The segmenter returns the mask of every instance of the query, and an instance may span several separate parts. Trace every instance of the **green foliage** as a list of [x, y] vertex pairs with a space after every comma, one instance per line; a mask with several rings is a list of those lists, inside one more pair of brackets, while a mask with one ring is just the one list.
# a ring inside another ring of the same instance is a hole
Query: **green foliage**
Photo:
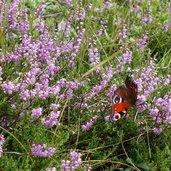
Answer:
[[[129, 39], [126, 40], [127, 46], [130, 47], [133, 53], [133, 59], [130, 65], [126, 65], [123, 72], [118, 74], [110, 81], [110, 85], [121, 85], [127, 74], [127, 70], [130, 66], [136, 73], [136, 68], [142, 72], [144, 68], [148, 66], [151, 59], [156, 56], [156, 65], [155, 72], [163, 81], [166, 76], [171, 74], [170, 68], [171, 64], [171, 51], [170, 47], [171, 41], [171, 30], [163, 33], [162, 26], [169, 21], [170, 13], [165, 12], [168, 4], [157, 0], [152, 5], [153, 23], [145, 28], [141, 23], [140, 18], [140, 14], [135, 15], [130, 12], [129, 1], [118, 1], [112, 2], [112, 6], [110, 10], [104, 10], [102, 14], [95, 11], [88, 12], [87, 6], [89, 1], [83, 0], [82, 5], [86, 10], [87, 15], [85, 19], [84, 26], [86, 32], [75, 61], [75, 65], [73, 70], [67, 67], [68, 63], [66, 59], [67, 55], [61, 55], [61, 70], [54, 77], [54, 82], [63, 77], [70, 80], [81, 80], [85, 84], [78, 91], [74, 91], [74, 98], [67, 100], [61, 98], [50, 98], [45, 100], [41, 100], [37, 98], [29, 101], [30, 105], [26, 108], [24, 108], [19, 96], [19, 91], [9, 95], [5, 94], [0, 88], [0, 119], [4, 118], [8, 120], [9, 125], [4, 125], [3, 133], [6, 139], [3, 146], [4, 152], [0, 160], [0, 170], [5, 171], [15, 170], [19, 171], [26, 170], [44, 170], [49, 167], [55, 167], [60, 170], [62, 160], [69, 160], [69, 152], [75, 150], [82, 153], [83, 166], [77, 169], [81, 171], [87, 169], [88, 163], [95, 170], [109, 171], [118, 170], [131, 171], [137, 168], [143, 171], [155, 171], [159, 170], [164, 171], [169, 171], [171, 167], [171, 139], [170, 126], [163, 125], [163, 132], [159, 135], [154, 135], [152, 131], [152, 127], [154, 123], [148, 113], [145, 111], [138, 115], [137, 120], [134, 122], [134, 116], [136, 112], [135, 108], [129, 109], [130, 117], [118, 121], [106, 123], [103, 118], [111, 113], [111, 102], [108, 101], [106, 95], [108, 92], [109, 86], [98, 94], [96, 94], [93, 100], [86, 103], [88, 107], [81, 109], [75, 107], [75, 103], [82, 100], [76, 97], [83, 97], [87, 93], [102, 80], [102, 76], [90, 74], [88, 79], [86, 73], [93, 68], [88, 62], [88, 54], [90, 39], [95, 38], [91, 42], [100, 52], [100, 59], [102, 62], [109, 58], [111, 59], [101, 64], [101, 70], [103, 74], [105, 67], [112, 64], [117, 66], [118, 60], [118, 56], [122, 54], [120, 48], [122, 44], [117, 36], [118, 30], [115, 23], [119, 18], [124, 19], [127, 23]], [[73, 1], [73, 6], [68, 6], [62, 1], [55, 1], [45, 0], [47, 7], [43, 14], [43, 19], [47, 25], [52, 37], [58, 36], [57, 45], [61, 41], [69, 42], [70, 38], [74, 40], [78, 36], [77, 28], [81, 24], [75, 20], [72, 21], [69, 37], [65, 38], [62, 30], [56, 31], [62, 22], [67, 20], [76, 8], [80, 8], [76, 1]], [[43, 106], [45, 115], [50, 112], [49, 104], [57, 102], [61, 102], [61, 115], [60, 122], [55, 128], [47, 128], [41, 124], [41, 119], [32, 120], [31, 116], [31, 110], [38, 106]], [[27, 0], [21, 3], [21, 9], [29, 8], [28, 17], [30, 27], [28, 31], [34, 41], [40, 33], [34, 30], [34, 26], [37, 22], [34, 12], [38, 6], [43, 1], [37, 0]], [[20, 65], [13, 62], [9, 64], [5, 63], [2, 76], [4, 80], [17, 79], [23, 79], [24, 76], [17, 77], [18, 72], [24, 72], [29, 71], [30, 67], [22, 67], [28, 65], [26, 60], [22, 59]], [[31, 148], [32, 144], [42, 144], [44, 143], [56, 148], [56, 152], [54, 156], [50, 158], [36, 157], [31, 154]], [[6, 40], [5, 34], [0, 27], [0, 45], [4, 55], [6, 52], [6, 44], [8, 47], [8, 51], [12, 53], [20, 42], [19, 36], [14, 42], [10, 39]], [[162, 97], [171, 90], [170, 84], [155, 88], [146, 102], [150, 102], [157, 97]], [[144, 51], [139, 51], [136, 46], [138, 37], [140, 38], [147, 28], [149, 36]], [[89, 132], [85, 132], [80, 128], [95, 114], [99, 117]], [[100, 27], [100, 20], [106, 20], [107, 29], [100, 38], [96, 36]], [[92, 1], [92, 5], [94, 9], [102, 5], [102, 1]], [[144, 1], [141, 9], [147, 9], [147, 1]], [[17, 34], [16, 29], [7, 34]], [[141, 120], [148, 124], [138, 125]], [[11, 105], [15, 104], [16, 108]], [[67, 91], [64, 88], [63, 92]]]

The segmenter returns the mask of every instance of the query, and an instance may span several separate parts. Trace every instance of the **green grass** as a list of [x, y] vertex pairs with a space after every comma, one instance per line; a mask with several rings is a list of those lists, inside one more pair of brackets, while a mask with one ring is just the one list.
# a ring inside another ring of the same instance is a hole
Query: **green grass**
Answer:
[[[69, 153], [74, 150], [81, 153], [83, 162], [77, 170], [85, 170], [89, 164], [93, 170], [107, 171], [120, 170], [130, 171], [135, 170], [149, 171], [150, 170], [155, 171], [159, 170], [164, 171], [168, 171], [171, 167], [171, 136], [169, 124], [161, 124], [164, 130], [161, 134], [157, 135], [152, 132], [154, 122], [147, 109], [139, 114], [135, 122], [133, 118], [137, 110], [135, 106], [128, 111], [130, 115], [128, 118], [114, 122], [105, 123], [104, 117], [112, 113], [112, 105], [107, 96], [110, 86], [114, 85], [118, 87], [123, 84], [127, 75], [133, 74], [136, 79], [141, 78], [143, 73], [150, 64], [150, 61], [155, 59], [155, 65], [153, 70], [150, 74], [157, 76], [161, 81], [165, 79], [166, 75], [171, 75], [171, 49], [170, 51], [171, 32], [170, 28], [166, 33], [162, 31], [163, 25], [170, 20], [170, 14], [168, 8], [169, 2], [164, 2], [155, 0], [151, 5], [153, 19], [151, 25], [143, 26], [140, 20], [141, 18], [140, 13], [135, 14], [131, 13], [129, 6], [133, 7], [136, 3], [130, 3], [127, 1], [113, 1], [110, 10], [105, 9], [102, 13], [87, 10], [88, 1], [84, 1], [80, 4], [74, 1], [72, 7], [67, 6], [63, 1], [48, 1], [44, 1], [47, 5], [42, 20], [48, 25], [48, 29], [50, 34], [49, 39], [57, 37], [56, 46], [60, 46], [60, 42], [69, 42], [71, 39], [76, 40], [80, 26], [80, 22], [75, 19], [71, 20], [71, 31], [68, 38], [65, 37], [63, 30], [56, 32], [56, 27], [62, 20], [65, 21], [81, 7], [85, 8], [86, 16], [83, 21], [83, 25], [85, 32], [75, 60], [73, 69], [69, 69], [67, 59], [72, 53], [62, 54], [60, 60], [55, 63], [60, 66], [61, 70], [54, 76], [54, 80], [50, 81], [50, 85], [55, 85], [59, 79], [64, 78], [67, 80], [77, 80], [82, 81], [84, 86], [74, 91], [74, 97], [69, 99], [54, 97], [49, 97], [44, 100], [37, 98], [29, 100], [30, 106], [25, 109], [23, 101], [20, 98], [20, 92], [18, 91], [10, 95], [3, 92], [2, 87], [0, 90], [0, 119], [4, 118], [8, 120], [9, 124], [1, 127], [0, 130], [6, 139], [3, 148], [4, 152], [0, 162], [0, 170], [5, 171], [12, 170], [23, 171], [44, 170], [49, 167], [56, 167], [56, 171], [61, 169], [61, 161], [69, 159]], [[119, 58], [127, 48], [133, 52], [133, 57], [131, 63], [124, 65], [124, 70], [114, 75], [105, 88], [94, 96], [91, 101], [86, 101], [86, 94], [90, 93], [93, 87], [99, 84], [103, 79], [103, 74], [106, 73], [106, 67], [111, 66], [115, 69], [120, 64]], [[45, 115], [49, 115], [51, 103], [60, 103], [61, 107], [60, 124], [52, 128], [48, 128], [42, 125], [40, 119], [34, 120], [31, 117], [31, 112], [33, 108], [43, 106]], [[24, 73], [30, 70], [27, 59], [24, 57], [19, 65], [14, 62], [3, 62], [3, 81], [24, 80]], [[0, 44], [2, 51], [0, 55], [16, 51], [16, 47], [21, 43], [22, 34], [15, 30], [8, 29], [7, 34], [3, 33], [0, 29], [1, 40]], [[28, 9], [29, 13], [28, 18], [30, 26], [29, 33], [33, 40], [37, 40], [41, 34], [32, 27], [38, 20], [34, 13], [40, 1], [33, 1], [27, 0], [20, 4], [20, 9]], [[50, 158], [43, 158], [31, 155], [31, 148], [32, 144], [42, 144], [44, 143], [56, 148], [56, 154]], [[146, 101], [147, 106], [153, 104], [155, 98], [171, 93], [171, 88], [170, 83], [167, 85], [158, 84]], [[91, 66], [88, 55], [88, 51], [93, 48], [97, 48], [100, 55], [100, 61], [96, 66]], [[147, 30], [148, 36], [147, 42], [143, 51], [138, 50], [137, 45], [137, 41]], [[95, 114], [99, 117], [88, 132], [82, 131], [81, 126], [91, 119]], [[118, 34], [125, 23], [128, 26], [127, 38], [121, 42]], [[100, 20], [106, 21], [107, 28], [99, 38], [97, 35], [98, 31], [101, 27]], [[83, 109], [78, 109], [75, 104], [82, 101], [87, 103], [88, 107]], [[103, 2], [99, 1], [91, 1], [93, 9], [102, 6]], [[148, 9], [146, 0], [140, 8], [143, 12]], [[116, 27], [115, 22], [120, 18], [121, 20], [120, 26]], [[95, 71], [99, 66], [102, 72], [98, 75]], [[139, 121], [144, 121], [144, 125], [136, 126]], [[17, 38], [14, 42], [11, 34], [16, 34]], [[42, 67], [42, 73], [45, 72], [46, 67]], [[68, 88], [64, 88], [62, 92], [66, 92]], [[16, 109], [12, 107], [12, 103], [16, 105]], [[131, 72], [127, 72], [128, 68], [131, 68]], [[23, 75], [17, 76], [20, 71]], [[5, 27], [5, 22], [0, 26]], [[30, 91], [34, 86], [30, 85]], [[142, 90], [139, 95], [145, 92]], [[88, 46], [91, 42], [92, 47]]]

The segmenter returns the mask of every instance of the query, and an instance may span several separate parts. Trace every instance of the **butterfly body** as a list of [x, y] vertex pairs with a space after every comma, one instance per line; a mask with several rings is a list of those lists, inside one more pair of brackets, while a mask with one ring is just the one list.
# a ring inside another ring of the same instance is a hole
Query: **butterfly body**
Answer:
[[[137, 86], [135, 82], [134, 83], [130, 77], [127, 77], [125, 83], [126, 84], [121, 86], [115, 91], [113, 101], [113, 108], [112, 106], [113, 113], [117, 114], [117, 118], [119, 118], [126, 114], [126, 111], [131, 107], [136, 104], [137, 96]], [[120, 117], [118, 116], [119, 114], [120, 116]]]

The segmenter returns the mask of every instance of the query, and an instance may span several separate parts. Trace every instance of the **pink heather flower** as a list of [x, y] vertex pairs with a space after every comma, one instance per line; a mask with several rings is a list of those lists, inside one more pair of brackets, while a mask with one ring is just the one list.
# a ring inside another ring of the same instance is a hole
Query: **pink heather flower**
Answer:
[[151, 10], [149, 8], [149, 12], [148, 10], [147, 14], [141, 13], [141, 21], [142, 25], [147, 26], [149, 24], [151, 24], [152, 20]]
[[66, 23], [65, 26], [64, 35], [67, 37], [69, 37], [71, 26], [71, 18], [69, 18]]
[[82, 130], [85, 131], [89, 131], [92, 126], [97, 119], [97, 115], [96, 115], [92, 118], [91, 118], [89, 122], [88, 122], [84, 125], [82, 125]]
[[[0, 3], [1, 9], [0, 22], [1, 24], [4, 19], [6, 12], [6, 4], [5, 2], [3, 6], [3, 1], [1, 0]], [[2, 9], [2, 7], [3, 7], [3, 8]]]
[[25, 11], [21, 11], [19, 14], [19, 18], [20, 22], [18, 24], [18, 31], [22, 33], [26, 33], [29, 29], [29, 25], [28, 18], [27, 19], [25, 14], [26, 12]]
[[137, 14], [137, 13], [139, 10], [139, 5], [136, 5], [133, 10], [132, 12], [135, 14]]
[[69, 88], [65, 94], [65, 97], [69, 99], [71, 99], [73, 96], [73, 90]]
[[42, 144], [41, 146], [41, 144], [39, 145], [33, 144], [31, 149], [32, 153], [32, 155], [42, 157], [52, 157], [54, 154], [56, 150], [56, 149], [52, 147], [48, 147], [48, 149], [46, 144]]
[[49, 86], [48, 88], [43, 89], [45, 90], [40, 90], [38, 96], [40, 99], [46, 99], [49, 95], [49, 88], [50, 90]]
[[163, 25], [163, 32], [167, 32], [171, 26], [171, 23], [169, 22]]
[[[96, 65], [100, 62], [100, 56], [99, 52], [97, 48], [93, 48], [95, 49], [89, 49], [88, 52], [89, 60], [92, 67]], [[96, 71], [98, 74], [100, 72], [100, 68], [97, 68]]]
[[155, 118], [159, 115], [159, 111], [158, 108], [154, 107], [156, 108], [150, 109], [149, 108], [151, 116], [154, 118]]
[[62, 106], [59, 104], [52, 103], [50, 107], [51, 110], [56, 111]]
[[138, 84], [139, 90], [138, 88], [139, 94], [137, 100], [137, 105], [138, 111], [142, 111], [141, 112], [147, 108], [146, 105], [147, 98], [149, 97], [149, 96], [159, 84], [160, 80], [159, 79], [156, 75], [158, 74], [154, 72], [153, 71], [155, 65], [154, 61], [150, 61], [150, 63], [148, 67], [143, 69], [143, 70], [139, 76], [140, 77], [136, 80], [134, 81]]
[[104, 120], [105, 118], [105, 122], [109, 122], [112, 121], [113, 114], [111, 115], [110, 115], [105, 116]]
[[58, 119], [60, 116], [60, 111], [55, 111], [57, 112], [51, 111], [49, 116], [47, 117], [49, 118], [43, 118], [41, 119], [41, 123], [47, 127], [51, 128], [56, 125], [57, 125], [58, 121]]
[[126, 52], [122, 54], [121, 58], [121, 62], [123, 65], [127, 63], [130, 64], [132, 59], [132, 51], [131, 51], [127, 49], [127, 51]]
[[75, 67], [74, 66], [74, 61], [76, 57], [76, 55], [79, 49], [84, 35], [85, 29], [83, 28], [78, 31], [78, 36], [73, 48], [73, 50], [69, 58], [68, 59], [70, 69], [71, 68]]
[[95, 95], [101, 91], [106, 87], [108, 83], [111, 79], [113, 77], [114, 71], [113, 73], [113, 68], [111, 67], [107, 67], [106, 69], [106, 73], [105, 73], [102, 75], [103, 79], [100, 83], [101, 84], [95, 85], [96, 86], [92, 88], [91, 92], [86, 95], [86, 100], [91, 100]]
[[35, 14], [37, 18], [41, 18], [42, 14], [44, 11], [46, 7], [46, 5], [45, 4], [41, 4], [37, 9], [35, 13]]
[[72, 0], [65, 0], [66, 4], [70, 6], [72, 5]]
[[153, 128], [153, 132], [158, 135], [159, 134], [164, 130], [161, 128]]
[[2, 147], [5, 141], [4, 135], [0, 135], [0, 157], [2, 157], [3, 152], [3, 148]]
[[92, 4], [90, 2], [88, 5], [88, 10], [91, 10], [92, 8]]
[[17, 86], [11, 81], [7, 81], [9, 82], [4, 81], [1, 85], [2, 89], [3, 89], [4, 93], [8, 94], [12, 94], [13, 92], [18, 90], [18, 86]]
[[149, 108], [150, 114], [155, 122], [155, 123], [160, 124], [171, 124], [171, 99], [169, 94], [166, 94], [163, 98], [159, 97], [159, 98], [154, 99], [154, 101]]
[[66, 88], [70, 88], [74, 90], [75, 89], [76, 90], [80, 88], [82, 85], [83, 87], [83, 82], [80, 82], [76, 80], [74, 81], [67, 81], [66, 84]]
[[128, 49], [126, 49], [126, 53], [125, 51], [119, 58], [119, 62], [120, 60], [119, 65], [115, 66], [118, 68], [115, 70], [115, 74], [116, 73], [123, 71], [124, 69], [125, 64], [130, 64], [132, 60], [132, 51]]
[[126, 40], [127, 36], [127, 29], [126, 24], [124, 24], [121, 32], [119, 32], [120, 39], [119, 42], [122, 43], [125, 38]]
[[104, 3], [104, 5], [106, 9], [110, 9], [111, 5], [111, 0], [106, 0]]
[[67, 79], [64, 78], [60, 79], [58, 82], [57, 80], [57, 84], [60, 88], [64, 88], [66, 85], [66, 80]]
[[147, 41], [148, 35], [149, 34], [145, 33], [142, 35], [142, 38], [138, 39], [138, 41], [137, 45], [140, 51], [141, 50], [142, 51], [143, 50], [145, 46]]
[[54, 63], [50, 63], [47, 68], [45, 73], [51, 77], [53, 77], [60, 69], [60, 67], [59, 66], [55, 66], [55, 64]]
[[109, 98], [112, 103], [112, 100], [114, 93], [116, 90], [116, 86], [112, 85], [109, 90], [109, 91], [107, 95]]
[[62, 160], [61, 171], [75, 171], [82, 163], [81, 157], [81, 153], [78, 153], [74, 151], [70, 153], [70, 160]]
[[32, 115], [30, 116], [34, 119], [38, 119], [43, 113], [43, 108], [39, 107], [41, 108], [37, 108], [32, 110]]
[[76, 103], [76, 107], [79, 108], [87, 108], [88, 104], [87, 106], [87, 103]]
[[167, 74], [163, 82], [164, 85], [169, 85], [167, 84], [171, 83], [171, 75], [168, 74], [168, 76]]
[[20, 98], [25, 101], [29, 99], [30, 99], [30, 95], [31, 95], [29, 90], [25, 89], [27, 90], [23, 90], [20, 94]]
[[102, 13], [103, 11], [103, 9], [101, 8], [96, 8], [95, 11], [99, 13]]
[[8, 10], [9, 17], [10, 29], [14, 29], [15, 28], [17, 24], [16, 19], [16, 13], [19, 8], [18, 8], [20, 0], [16, 0], [12, 1], [12, 3], [10, 4], [9, 11]]
[[55, 167], [51, 167], [53, 168], [46, 168], [46, 170], [44, 171], [57, 171]]
[[84, 8], [80, 8], [79, 13], [79, 20], [83, 20], [85, 17], [85, 9]]
[[95, 35], [98, 37], [100, 37], [103, 33], [104, 32], [106, 31], [107, 27], [107, 21], [102, 21], [104, 20], [100, 21], [100, 27], [101, 25], [100, 29], [99, 29], [97, 34]]

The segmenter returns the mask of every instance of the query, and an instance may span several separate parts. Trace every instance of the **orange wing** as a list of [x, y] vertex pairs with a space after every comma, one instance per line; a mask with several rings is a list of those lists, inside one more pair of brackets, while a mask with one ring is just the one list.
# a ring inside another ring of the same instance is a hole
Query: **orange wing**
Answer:
[[118, 103], [114, 104], [112, 108], [113, 108], [113, 112], [118, 112], [116, 113], [122, 112], [127, 110], [130, 106], [127, 102], [121, 102], [123, 103]]

